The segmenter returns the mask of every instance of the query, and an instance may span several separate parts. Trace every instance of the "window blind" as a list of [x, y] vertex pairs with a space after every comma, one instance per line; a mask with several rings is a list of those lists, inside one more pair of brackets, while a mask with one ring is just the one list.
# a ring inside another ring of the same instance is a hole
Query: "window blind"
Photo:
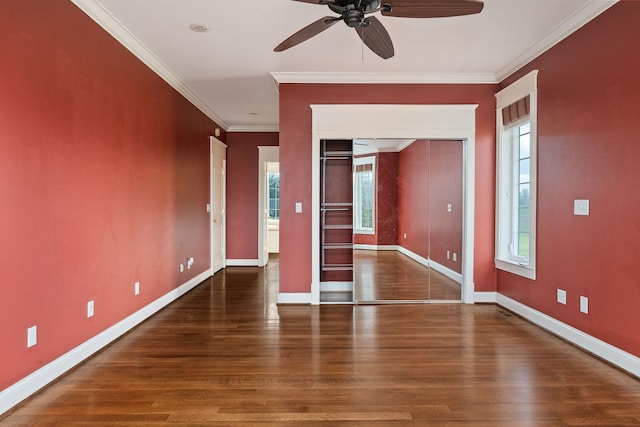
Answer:
[[502, 108], [502, 118], [503, 126], [507, 127], [515, 123], [528, 116], [530, 112], [530, 96], [525, 96], [527, 97], [521, 99], [506, 107]]

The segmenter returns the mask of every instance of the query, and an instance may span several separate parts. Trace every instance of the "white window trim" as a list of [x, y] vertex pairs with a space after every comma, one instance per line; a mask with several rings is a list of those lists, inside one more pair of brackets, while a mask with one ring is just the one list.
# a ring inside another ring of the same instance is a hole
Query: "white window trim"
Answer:
[[[534, 70], [496, 94], [497, 103], [496, 118], [497, 153], [496, 166], [496, 242], [495, 265], [497, 269], [503, 270], [532, 280], [536, 280], [536, 250], [537, 184], [537, 80], [538, 70]], [[512, 201], [510, 196], [512, 192], [511, 171], [506, 171], [500, 166], [506, 161], [513, 165], [512, 150], [505, 147], [508, 142], [503, 140], [504, 127], [502, 120], [502, 109], [527, 96], [530, 96], [530, 105], [529, 122], [531, 123], [530, 148], [530, 244], [529, 261], [526, 265], [511, 258], [509, 254], [509, 245], [512, 239]]]
[[[354, 167], [360, 165], [371, 164], [372, 168], [374, 187], [373, 202], [374, 206], [372, 214], [372, 229], [364, 228], [360, 228], [356, 227], [357, 222], [356, 219], [357, 208], [359, 203], [354, 193], [353, 208], [353, 215], [354, 233], [359, 234], [376, 235], [376, 217], [377, 195], [376, 188], [377, 181], [376, 156], [368, 156], [366, 157], [360, 157], [354, 158], [353, 163]], [[355, 191], [356, 185], [356, 174], [354, 170], [353, 177], [353, 186]]]

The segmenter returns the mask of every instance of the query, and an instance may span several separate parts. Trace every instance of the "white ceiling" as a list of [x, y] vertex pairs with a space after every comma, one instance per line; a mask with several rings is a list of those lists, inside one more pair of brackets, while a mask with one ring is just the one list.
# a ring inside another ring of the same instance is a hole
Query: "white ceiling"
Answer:
[[[497, 82], [614, 4], [616, 0], [485, 0], [484, 10], [478, 15], [449, 18], [419, 19], [379, 17], [392, 37], [396, 56], [387, 60], [381, 59], [364, 47], [353, 30], [339, 23], [315, 37], [282, 53], [272, 52], [275, 46], [301, 28], [323, 16], [332, 15], [329, 7], [287, 0], [71, 0], [87, 13], [203, 111], [227, 130], [276, 130], [278, 126], [278, 97], [276, 80], [282, 82], [437, 82], [492, 83]], [[202, 34], [190, 31], [189, 24], [204, 24], [211, 30]]]

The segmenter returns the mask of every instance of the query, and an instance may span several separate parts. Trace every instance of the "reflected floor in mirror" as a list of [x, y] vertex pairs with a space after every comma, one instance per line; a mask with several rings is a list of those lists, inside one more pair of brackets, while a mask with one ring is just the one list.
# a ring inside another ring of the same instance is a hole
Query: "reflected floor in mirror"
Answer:
[[405, 255], [397, 251], [386, 251], [354, 250], [354, 297], [357, 302], [370, 301], [410, 301], [433, 300], [461, 301], [461, 289], [460, 284], [450, 279], [444, 275], [417, 262]]

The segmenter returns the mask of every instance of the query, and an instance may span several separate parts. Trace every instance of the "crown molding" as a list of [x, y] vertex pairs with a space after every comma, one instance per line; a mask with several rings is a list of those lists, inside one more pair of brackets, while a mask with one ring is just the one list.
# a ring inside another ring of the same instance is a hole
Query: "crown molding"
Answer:
[[248, 125], [236, 124], [238, 125], [230, 125], [226, 132], [279, 132], [279, 125], [277, 124]]
[[496, 75], [492, 73], [447, 74], [427, 73], [364, 73], [318, 72], [270, 72], [271, 75], [278, 84], [289, 83], [346, 84], [494, 84], [498, 83]]
[[182, 95], [202, 112], [224, 129], [228, 130], [229, 124], [223, 119], [199, 97], [149, 50], [146, 46], [142, 43], [131, 33], [112, 15], [100, 4], [95, 0], [71, 0], [74, 4], [112, 36], [166, 82]]
[[618, 0], [591, 0], [527, 50], [520, 55], [497, 73], [497, 80], [501, 82], [512, 74], [520, 69], [579, 29], [618, 2]]

